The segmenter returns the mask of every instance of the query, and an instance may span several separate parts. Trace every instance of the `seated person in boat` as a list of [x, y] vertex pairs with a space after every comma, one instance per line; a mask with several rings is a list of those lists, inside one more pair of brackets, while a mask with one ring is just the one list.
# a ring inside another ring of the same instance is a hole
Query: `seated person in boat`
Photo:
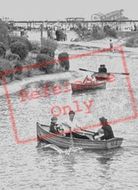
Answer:
[[106, 69], [105, 65], [100, 65], [99, 69], [98, 67], [98, 72], [101, 73], [107, 73], [107, 67]]
[[92, 76], [90, 77], [87, 75], [84, 80], [83, 83], [86, 84], [90, 83], [91, 84], [96, 82], [96, 79], [94, 75], [90, 75]]
[[64, 131], [66, 135], [66, 136], [70, 137], [71, 132], [72, 134], [72, 136], [76, 138], [86, 139], [90, 139], [88, 137], [82, 134], [80, 134], [81, 129], [79, 125], [77, 120], [75, 118], [75, 113], [72, 109], [69, 113], [69, 117], [66, 122], [62, 123], [62, 124], [64, 127]]
[[[103, 117], [99, 118], [99, 119], [101, 123], [102, 127], [101, 130], [102, 128], [104, 135], [99, 139], [103, 140], [107, 140], [113, 138], [114, 138], [114, 134], [112, 129], [110, 125], [108, 123], [106, 118], [104, 117]], [[98, 134], [97, 132], [96, 135]]]
[[51, 118], [50, 131], [52, 133], [59, 133], [60, 131], [60, 127], [57, 123], [57, 119], [58, 121], [57, 117], [53, 117]]

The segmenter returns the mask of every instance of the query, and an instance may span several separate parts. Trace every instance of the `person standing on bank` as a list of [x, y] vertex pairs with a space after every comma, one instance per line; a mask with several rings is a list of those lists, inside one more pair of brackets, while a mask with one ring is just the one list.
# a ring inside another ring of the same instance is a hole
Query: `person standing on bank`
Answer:
[[110, 41], [110, 51], [113, 52], [113, 43], [111, 38]]
[[107, 119], [105, 117], [101, 117], [100, 119], [99, 117], [100, 123], [101, 123], [104, 134], [101, 138], [101, 140], [107, 140], [113, 138], [114, 138], [114, 134], [112, 129], [110, 125], [108, 123]]

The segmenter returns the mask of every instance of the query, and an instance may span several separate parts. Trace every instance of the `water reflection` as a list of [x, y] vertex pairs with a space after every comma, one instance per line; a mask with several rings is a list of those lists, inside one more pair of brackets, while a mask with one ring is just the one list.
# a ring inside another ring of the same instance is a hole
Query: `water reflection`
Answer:
[[97, 160], [98, 160], [100, 164], [104, 165], [105, 164], [112, 164], [110, 163], [116, 159], [117, 158], [118, 160], [120, 155], [121, 157], [123, 153], [123, 148], [120, 147], [120, 148], [108, 150], [102, 151], [97, 152], [98, 155]]

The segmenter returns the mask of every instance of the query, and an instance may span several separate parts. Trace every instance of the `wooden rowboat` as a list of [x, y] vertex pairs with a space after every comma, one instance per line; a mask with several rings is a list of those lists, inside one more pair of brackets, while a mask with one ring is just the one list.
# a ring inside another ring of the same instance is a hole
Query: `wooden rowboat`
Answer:
[[[69, 137], [64, 136], [60, 134], [56, 134], [52, 133], [49, 132], [49, 126], [47, 125], [43, 125], [37, 122], [37, 136], [38, 142], [42, 142], [48, 144], [53, 144], [61, 148], [63, 148], [67, 149], [71, 147], [72, 143], [71, 138]], [[116, 148], [120, 147], [122, 143], [123, 139], [124, 138], [115, 138], [107, 140], [102, 140], [104, 141], [98, 140], [92, 140], [88, 139], [74, 138], [73, 136], [73, 143], [74, 147], [86, 149], [95, 150], [104, 150]]]
[[115, 76], [113, 74], [107, 73], [94, 73], [94, 75], [96, 79], [96, 80], [100, 81], [104, 81], [103, 80], [111, 82], [115, 80]]
[[93, 90], [106, 88], [106, 82], [104, 81], [98, 81], [83, 83], [82, 81], [78, 81], [78, 82], [71, 83], [72, 92], [77, 92], [89, 90]]

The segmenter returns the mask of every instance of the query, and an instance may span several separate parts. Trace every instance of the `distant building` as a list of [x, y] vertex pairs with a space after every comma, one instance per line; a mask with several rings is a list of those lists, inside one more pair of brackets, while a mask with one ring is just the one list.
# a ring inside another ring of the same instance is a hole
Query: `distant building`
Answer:
[[128, 20], [128, 18], [123, 15], [124, 10], [123, 9], [119, 10], [113, 11], [104, 15], [105, 14], [99, 13], [91, 15], [91, 20], [94, 21], [99, 20], [97, 21], [111, 20]]
[[91, 15], [91, 20], [94, 21], [99, 21], [104, 19], [105, 18], [104, 14], [100, 13], [96, 13], [96, 14]]
[[123, 9], [119, 10], [113, 11], [104, 15], [104, 19], [107, 20], [126, 20], [129, 18], [125, 17], [124, 18], [123, 12], [124, 14], [124, 10]]

